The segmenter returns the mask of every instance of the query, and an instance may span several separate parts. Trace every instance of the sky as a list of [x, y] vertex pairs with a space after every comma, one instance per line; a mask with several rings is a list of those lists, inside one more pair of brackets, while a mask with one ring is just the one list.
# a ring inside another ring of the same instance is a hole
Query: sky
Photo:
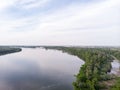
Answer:
[[120, 46], [120, 0], [0, 0], [0, 45], [72, 45], [91, 46]]

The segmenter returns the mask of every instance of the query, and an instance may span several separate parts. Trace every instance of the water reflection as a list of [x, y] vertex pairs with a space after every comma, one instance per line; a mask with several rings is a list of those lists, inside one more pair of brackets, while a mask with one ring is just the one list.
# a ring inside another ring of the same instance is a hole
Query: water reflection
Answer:
[[22, 52], [12, 54], [3, 56], [0, 57], [0, 90], [73, 90], [72, 83], [75, 78], [74, 79], [74, 74], [78, 73], [80, 66], [85, 63], [77, 57], [76, 56], [68, 55], [67, 53], [63, 53], [60, 51], [54, 50], [36, 49], [23, 49]]
[[113, 74], [119, 75], [120, 71], [120, 61], [118, 60], [113, 60], [112, 64], [111, 62], [112, 67], [111, 72]]

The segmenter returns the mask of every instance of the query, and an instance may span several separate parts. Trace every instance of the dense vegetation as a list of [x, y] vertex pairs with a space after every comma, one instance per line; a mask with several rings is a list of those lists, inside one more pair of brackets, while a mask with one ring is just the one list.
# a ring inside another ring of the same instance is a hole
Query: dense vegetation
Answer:
[[18, 52], [22, 50], [23, 49], [10, 47], [5, 46], [7, 47], [3, 46], [0, 46], [0, 55], [3, 55], [11, 53]]
[[114, 86], [113, 86], [111, 90], [120, 90], [120, 77], [118, 77], [117, 79], [116, 77], [116, 82]]
[[[109, 90], [110, 88], [111, 87], [107, 87], [104, 83], [101, 83], [101, 82], [109, 80], [115, 79], [115, 76], [114, 76], [110, 74], [107, 73], [110, 72], [111, 68], [111, 63], [113, 59], [117, 59], [116, 58], [120, 60], [120, 51], [116, 49], [112, 48], [88, 48], [72, 47], [44, 47], [47, 49], [54, 49], [63, 50], [61, 51], [66, 52], [70, 54], [75, 55], [84, 60], [85, 62], [85, 64], [81, 67], [79, 72], [76, 76], [76, 80], [77, 81], [73, 82], [74, 90], [100, 90], [105, 89]], [[120, 81], [118, 81], [115, 86], [114, 86], [112, 90], [120, 90], [120, 89], [115, 89], [118, 88], [119, 85], [120, 87]]]

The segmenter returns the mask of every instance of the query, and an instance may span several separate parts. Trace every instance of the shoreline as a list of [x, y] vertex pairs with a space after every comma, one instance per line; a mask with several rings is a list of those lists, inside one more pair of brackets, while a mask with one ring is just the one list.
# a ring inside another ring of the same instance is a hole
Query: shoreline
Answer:
[[8, 47], [0, 47], [0, 56], [1, 56], [14, 53], [22, 51], [22, 49], [20, 48]]

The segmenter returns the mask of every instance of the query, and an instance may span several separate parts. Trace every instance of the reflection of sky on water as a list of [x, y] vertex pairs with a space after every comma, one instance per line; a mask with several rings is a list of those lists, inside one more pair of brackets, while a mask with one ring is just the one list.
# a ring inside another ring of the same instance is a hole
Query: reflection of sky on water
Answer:
[[113, 60], [112, 64], [111, 62], [112, 67], [111, 72], [112, 74], [116, 74], [119, 73], [120, 69], [120, 62], [117, 60]]
[[23, 49], [23, 51], [21, 52], [3, 56], [0, 57], [0, 90], [72, 90], [72, 83], [75, 78], [74, 79], [74, 74], [78, 73], [79, 69], [79, 68], [84, 62], [75, 56], [69, 55], [67, 53], [63, 53], [60, 51], [54, 50], [36, 49]]

